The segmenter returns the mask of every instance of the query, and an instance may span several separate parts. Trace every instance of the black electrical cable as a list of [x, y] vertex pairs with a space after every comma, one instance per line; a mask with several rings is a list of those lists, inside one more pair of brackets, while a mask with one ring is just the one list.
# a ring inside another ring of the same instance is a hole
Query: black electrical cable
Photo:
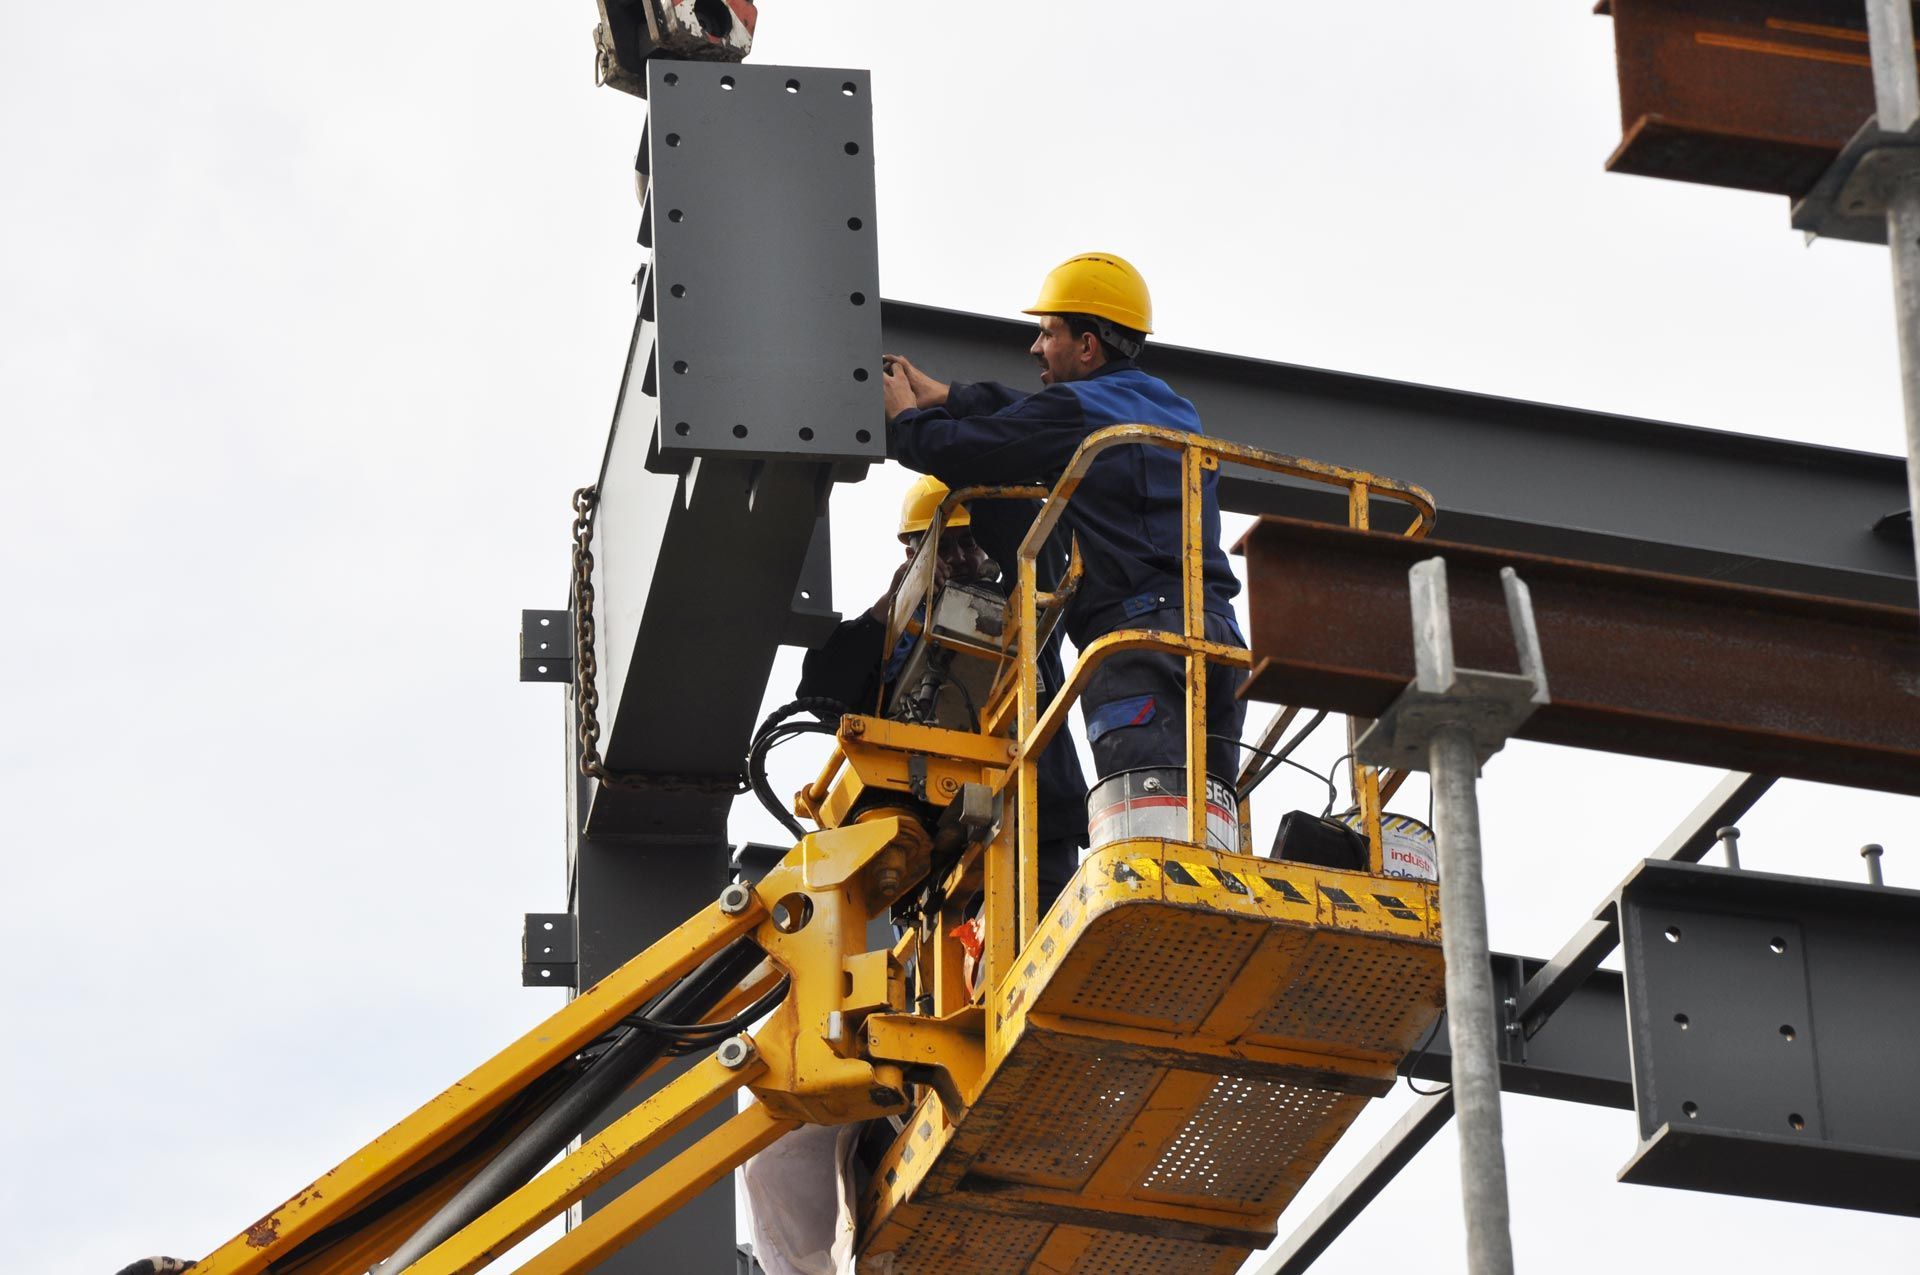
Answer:
[[1294, 734], [1292, 738], [1277, 746], [1275, 753], [1262, 753], [1260, 749], [1249, 745], [1241, 745], [1266, 759], [1263, 765], [1253, 768], [1244, 787], [1236, 793], [1243, 799], [1262, 783], [1278, 767], [1278, 763], [1290, 757], [1315, 731], [1329, 716], [1328, 710], [1318, 710], [1310, 720]]
[[[801, 697], [772, 711], [755, 731], [746, 759], [745, 767], [751, 789], [764, 808], [798, 840], [806, 836], [806, 830], [787, 810], [773, 793], [766, 775], [766, 758], [771, 749], [779, 744], [803, 734], [832, 734], [836, 732], [840, 718], [850, 710], [839, 701], [824, 697]], [[794, 722], [789, 719], [806, 712], [814, 713], [820, 720]]]
[[1326, 818], [1330, 817], [1337, 797], [1337, 786], [1331, 782], [1331, 777], [1337, 775], [1339, 766], [1344, 762], [1351, 763], [1354, 758], [1354, 753], [1350, 752], [1343, 755], [1335, 761], [1328, 771], [1329, 783], [1329, 798], [1321, 817]]
[[[970, 727], [975, 734], [980, 733], [980, 722], [978, 710], [974, 700], [964, 683], [949, 670], [942, 673], [941, 677], [940, 690], [950, 686], [959, 692], [969, 717]], [[937, 704], [938, 692], [936, 689], [935, 701]]]
[[1228, 735], [1209, 733], [1208, 739], [1234, 744], [1260, 756], [1273, 759], [1275, 762], [1292, 766], [1314, 777], [1327, 786], [1329, 793], [1328, 808], [1329, 812], [1337, 794], [1337, 788], [1330, 777], [1312, 769], [1288, 757], [1253, 746]]
[[1449, 1092], [1451, 1088], [1450, 1083], [1431, 1090], [1422, 1089], [1414, 1083], [1412, 1072], [1429, 1050], [1437, 1035], [1444, 1016], [1436, 1019], [1419, 1048], [1406, 1064], [1406, 1071], [1403, 1076], [1409, 1088], [1415, 1093], [1421, 1096], [1436, 1096]]

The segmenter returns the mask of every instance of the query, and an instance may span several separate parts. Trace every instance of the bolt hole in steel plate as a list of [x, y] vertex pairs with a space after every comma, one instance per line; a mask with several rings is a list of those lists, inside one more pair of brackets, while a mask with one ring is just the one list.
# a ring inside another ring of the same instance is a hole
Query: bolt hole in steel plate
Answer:
[[870, 231], [875, 209], [870, 81], [866, 71], [739, 64], [655, 63], [648, 67], [651, 87], [645, 147], [655, 298], [651, 331], [659, 365], [674, 371], [659, 384], [657, 452], [674, 465], [700, 455], [876, 462], [885, 457], [878, 364], [881, 342], [877, 241]]

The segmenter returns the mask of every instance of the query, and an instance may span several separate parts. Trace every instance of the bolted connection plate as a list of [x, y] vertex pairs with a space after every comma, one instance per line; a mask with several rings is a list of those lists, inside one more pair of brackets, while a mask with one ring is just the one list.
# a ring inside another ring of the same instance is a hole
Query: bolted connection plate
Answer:
[[658, 397], [657, 463], [672, 470], [701, 455], [878, 462], [885, 454], [870, 78], [860, 70], [656, 61], [649, 64], [649, 117], [638, 163], [644, 191], [641, 241], [655, 252], [640, 301], [643, 331], [651, 332], [633, 351], [639, 386]]

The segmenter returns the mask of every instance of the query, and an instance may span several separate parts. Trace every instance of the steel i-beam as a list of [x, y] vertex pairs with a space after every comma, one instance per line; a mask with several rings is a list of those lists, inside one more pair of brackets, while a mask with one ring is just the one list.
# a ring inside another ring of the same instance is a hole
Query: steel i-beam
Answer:
[[1382, 714], [1414, 673], [1413, 649], [1405, 624], [1409, 566], [1437, 553], [1448, 562], [1454, 598], [1456, 642], [1461, 662], [1498, 670], [1517, 666], [1498, 572], [1514, 566], [1532, 590], [1541, 648], [1552, 674], [1553, 696], [1515, 734], [1520, 738], [1902, 793], [1920, 794], [1920, 619], [1912, 609], [1827, 599], [1426, 540], [1418, 541], [1269, 517], [1246, 536], [1254, 669], [1249, 696], [1373, 717]]

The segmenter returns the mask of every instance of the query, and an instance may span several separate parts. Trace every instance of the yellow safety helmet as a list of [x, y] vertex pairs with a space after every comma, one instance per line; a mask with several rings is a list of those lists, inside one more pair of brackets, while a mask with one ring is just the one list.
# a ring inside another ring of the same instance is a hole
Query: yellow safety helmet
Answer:
[[1034, 315], [1077, 313], [1099, 317], [1137, 332], [1152, 333], [1151, 299], [1145, 280], [1138, 270], [1124, 259], [1109, 253], [1082, 253], [1071, 258], [1054, 268], [1043, 281], [1038, 299], [1024, 313]]
[[[930, 525], [935, 512], [950, 493], [948, 486], [932, 475], [922, 475], [912, 484], [903, 500], [898, 534], [900, 541], [907, 542], [911, 536], [925, 532]], [[950, 510], [944, 526], [948, 528], [969, 526], [970, 516], [965, 505], [959, 505]]]

